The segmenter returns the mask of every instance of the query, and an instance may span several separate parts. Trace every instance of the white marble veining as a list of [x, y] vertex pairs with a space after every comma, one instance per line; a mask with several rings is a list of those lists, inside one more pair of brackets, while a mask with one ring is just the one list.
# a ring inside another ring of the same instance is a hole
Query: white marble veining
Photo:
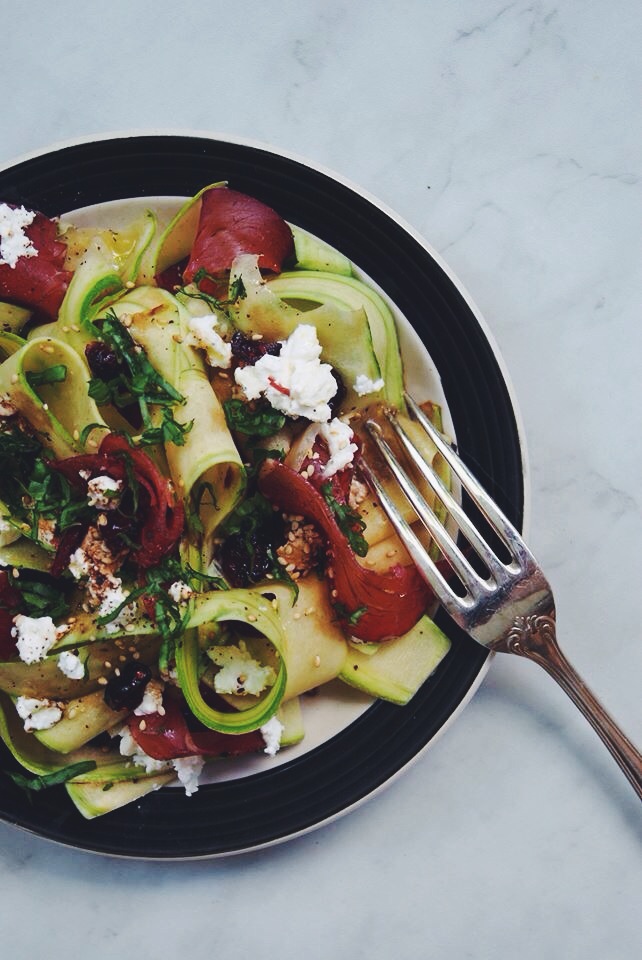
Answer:
[[[128, 128], [198, 129], [257, 139], [326, 165], [371, 191], [423, 233], [457, 273], [486, 317], [511, 373], [524, 421], [532, 469], [531, 542], [555, 584], [562, 645], [581, 672], [634, 738], [641, 741], [642, 630], [639, 601], [642, 459], [640, 439], [641, 275], [640, 4], [635, 0], [462, 0], [449, 4], [423, 0], [225, 2], [112, 1], [107, 5], [33, 1], [0, 3], [0, 163], [63, 139]], [[196, 864], [151, 864], [114, 861], [69, 851], [0, 824], [2, 956], [64, 955], [81, 948], [93, 959], [179, 950], [184, 956], [352, 958], [416, 957], [629, 960], [639, 955], [642, 882], [640, 804], [585, 722], [542, 671], [523, 661], [497, 656], [479, 692], [455, 724], [390, 788], [335, 824], [267, 852]]]

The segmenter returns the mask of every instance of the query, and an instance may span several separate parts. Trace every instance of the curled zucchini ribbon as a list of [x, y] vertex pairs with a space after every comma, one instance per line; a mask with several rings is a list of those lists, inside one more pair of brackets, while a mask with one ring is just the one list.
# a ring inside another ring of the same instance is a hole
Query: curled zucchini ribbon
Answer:
[[[37, 337], [23, 343], [0, 366], [0, 394], [5, 395], [36, 431], [44, 435], [45, 442], [57, 458], [68, 457], [83, 451], [80, 439], [84, 428], [91, 424], [104, 424], [95, 402], [87, 394], [88, 373], [85, 363], [69, 345], [60, 340], [49, 337]], [[97, 426], [90, 434], [92, 444], [98, 441], [102, 433], [108, 430]], [[5, 334], [2, 345], [7, 351], [18, 345]]]
[[[199, 513], [203, 528], [203, 542], [208, 544], [216, 528], [235, 505], [244, 488], [245, 476], [241, 458], [229, 431], [222, 406], [210, 384], [203, 360], [184, 340], [188, 333], [186, 312], [176, 298], [162, 289], [151, 287], [140, 287], [114, 304], [113, 311], [119, 318], [127, 316], [131, 319], [130, 333], [145, 350], [152, 365], [180, 394], [184, 400], [176, 408], [177, 418], [184, 424], [193, 423], [182, 444], [165, 443], [165, 451], [170, 472], [176, 488], [189, 504], [191, 499]], [[202, 495], [207, 488], [209, 496]]]
[[[200, 595], [194, 600], [186, 631], [176, 645], [176, 661], [180, 686], [193, 714], [208, 728], [224, 733], [239, 734], [257, 729], [263, 725], [273, 716], [282, 701], [287, 682], [287, 671], [285, 661], [286, 638], [280, 620], [268, 601], [257, 591], [239, 589]], [[257, 630], [272, 644], [278, 655], [279, 663], [275, 682], [262, 699], [246, 709], [234, 713], [220, 711], [210, 706], [203, 697], [199, 688], [201, 651], [196, 628], [204, 623], [240, 622]]]

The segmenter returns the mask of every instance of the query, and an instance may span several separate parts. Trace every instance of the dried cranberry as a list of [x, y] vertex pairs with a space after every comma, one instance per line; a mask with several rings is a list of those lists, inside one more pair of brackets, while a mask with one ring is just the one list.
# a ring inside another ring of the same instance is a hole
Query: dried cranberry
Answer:
[[231, 346], [232, 354], [240, 363], [245, 364], [253, 365], [263, 356], [267, 354], [275, 356], [279, 355], [282, 347], [281, 341], [274, 341], [254, 340], [237, 331], [234, 334], [231, 341]]
[[102, 341], [92, 341], [85, 348], [85, 355], [91, 371], [95, 377], [99, 377], [104, 380], [109, 380], [115, 378], [121, 371], [121, 364], [117, 355], [111, 347], [106, 343]]
[[120, 675], [109, 680], [104, 689], [104, 699], [107, 706], [116, 711], [124, 709], [133, 710], [141, 704], [144, 694], [145, 688], [152, 676], [151, 669], [146, 665], [130, 659], [120, 669]]
[[239, 533], [228, 536], [221, 547], [220, 558], [221, 566], [224, 574], [233, 587], [245, 587], [263, 580], [266, 574], [272, 570], [274, 565], [273, 552], [274, 546], [270, 539], [260, 536], [256, 533], [248, 534]]

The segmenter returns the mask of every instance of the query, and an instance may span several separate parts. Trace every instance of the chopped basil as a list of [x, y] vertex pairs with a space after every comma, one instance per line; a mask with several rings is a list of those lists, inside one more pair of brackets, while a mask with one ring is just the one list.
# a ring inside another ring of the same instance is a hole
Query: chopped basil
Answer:
[[37, 372], [27, 372], [26, 377], [27, 381], [32, 389], [44, 385], [62, 382], [66, 379], [67, 373], [67, 367], [63, 364], [57, 364]]
[[241, 432], [252, 437], [268, 437], [278, 432], [284, 425], [286, 421], [286, 416], [274, 409], [266, 402], [259, 402], [253, 407], [238, 398], [225, 401], [223, 405], [228, 425], [231, 430]]
[[365, 557], [368, 551], [369, 545], [363, 534], [366, 525], [358, 513], [345, 503], [341, 503], [332, 495], [332, 485], [329, 481], [321, 486], [320, 491], [328, 505], [332, 510], [339, 527], [346, 537], [355, 554], [361, 557]]
[[92, 759], [71, 764], [61, 769], [48, 774], [27, 777], [21, 774], [9, 771], [5, 771], [8, 777], [19, 787], [29, 793], [36, 792], [64, 783], [83, 773], [96, 769], [97, 764]]
[[110, 309], [103, 319], [97, 322], [100, 326], [100, 335], [109, 345], [118, 359], [120, 370], [115, 376], [108, 378], [97, 376], [92, 377], [89, 384], [89, 395], [99, 405], [112, 404], [121, 410], [137, 402], [145, 430], [155, 429], [152, 424], [149, 409], [149, 405], [168, 406], [184, 403], [184, 398], [152, 365], [143, 349], [132, 337], [127, 329], [119, 320], [114, 311]]

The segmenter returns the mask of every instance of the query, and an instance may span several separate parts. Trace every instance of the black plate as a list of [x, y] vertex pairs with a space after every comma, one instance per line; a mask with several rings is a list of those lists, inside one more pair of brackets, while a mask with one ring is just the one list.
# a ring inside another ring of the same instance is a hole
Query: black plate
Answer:
[[[462, 455], [518, 527], [522, 525], [524, 496], [520, 439], [514, 409], [497, 356], [463, 294], [427, 249], [384, 209], [327, 173], [258, 146], [188, 135], [122, 136], [58, 147], [0, 170], [0, 199], [43, 211], [50, 216], [102, 201], [144, 196], [190, 196], [205, 184], [224, 179], [234, 188], [264, 200], [288, 220], [308, 230], [341, 250], [384, 289], [421, 336], [441, 377]], [[182, 790], [163, 790], [104, 818], [88, 821], [78, 815], [62, 787], [34, 795], [33, 804], [4, 777], [0, 799], [0, 817], [44, 837], [90, 851], [129, 857], [181, 859], [211, 856], [257, 848], [302, 833], [353, 807], [401, 770], [431, 739], [466, 698], [484, 666], [486, 653], [446, 621], [440, 623], [454, 642], [449, 655], [406, 708], [378, 702], [334, 738], [302, 756], [271, 771], [203, 787], [188, 800]], [[12, 764], [2, 747], [1, 766]]]

